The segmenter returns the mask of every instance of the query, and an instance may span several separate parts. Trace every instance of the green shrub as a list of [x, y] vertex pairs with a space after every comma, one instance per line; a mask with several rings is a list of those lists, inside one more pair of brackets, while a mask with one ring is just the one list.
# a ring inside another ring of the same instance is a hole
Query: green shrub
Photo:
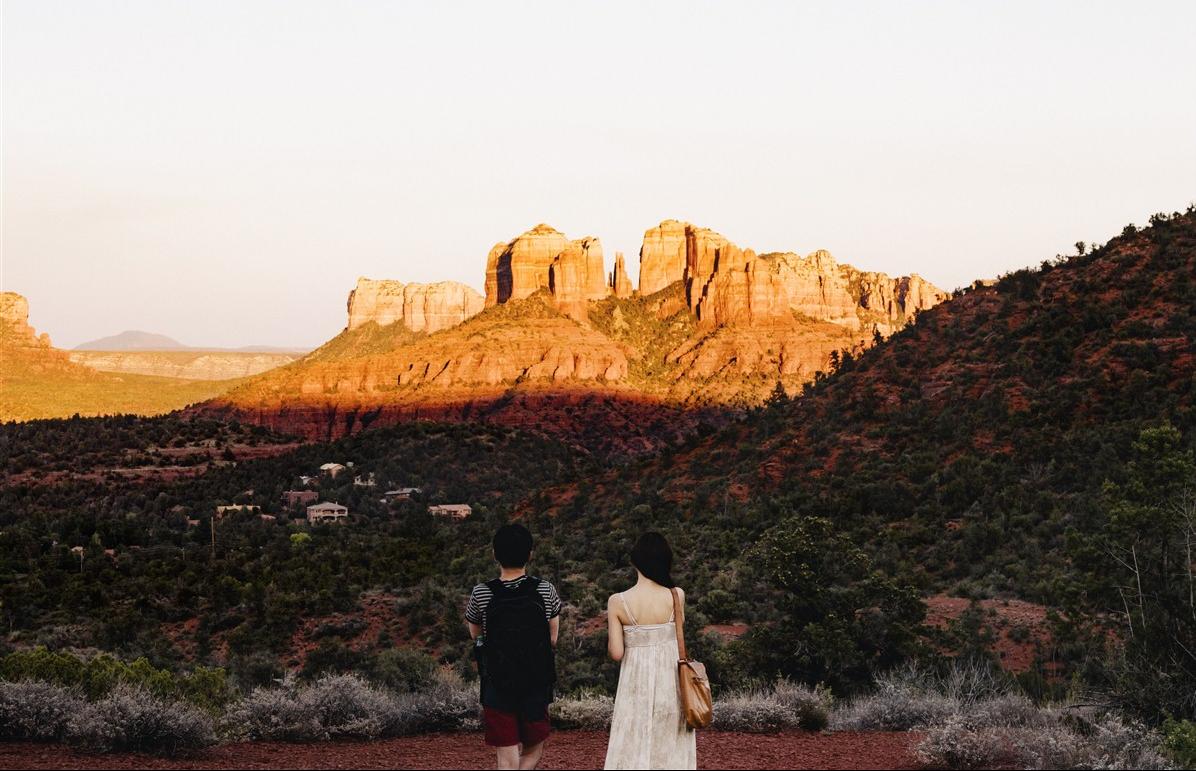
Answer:
[[1163, 736], [1163, 747], [1168, 756], [1182, 768], [1196, 768], [1196, 722], [1169, 718], [1164, 723], [1162, 728]]
[[420, 691], [432, 685], [437, 669], [437, 663], [434, 658], [421, 650], [410, 648], [389, 648], [377, 654], [373, 659], [370, 669], [373, 679], [382, 684], [401, 692]]

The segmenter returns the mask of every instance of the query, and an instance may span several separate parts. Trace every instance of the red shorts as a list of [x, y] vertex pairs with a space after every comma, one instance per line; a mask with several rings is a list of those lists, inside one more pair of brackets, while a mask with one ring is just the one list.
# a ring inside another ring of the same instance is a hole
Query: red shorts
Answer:
[[550, 725], [546, 710], [542, 719], [530, 721], [524, 716], [514, 712], [508, 712], [483, 706], [483, 720], [486, 744], [495, 747], [506, 747], [522, 744], [526, 747], [534, 746], [546, 740], [550, 732]]

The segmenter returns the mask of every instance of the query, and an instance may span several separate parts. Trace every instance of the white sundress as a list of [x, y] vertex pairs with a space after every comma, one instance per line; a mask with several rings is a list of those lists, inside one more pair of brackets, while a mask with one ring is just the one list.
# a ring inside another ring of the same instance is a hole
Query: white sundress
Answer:
[[625, 598], [619, 594], [632, 625], [623, 625], [625, 653], [622, 659], [604, 769], [696, 769], [696, 733], [686, 725], [681, 712], [677, 672], [679, 656], [674, 618], [665, 624], [641, 625], [637, 623]]

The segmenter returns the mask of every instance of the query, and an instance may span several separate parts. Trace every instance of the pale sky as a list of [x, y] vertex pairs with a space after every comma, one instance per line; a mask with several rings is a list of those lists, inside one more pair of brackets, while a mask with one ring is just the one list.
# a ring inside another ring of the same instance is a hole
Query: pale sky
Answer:
[[487, 250], [543, 220], [571, 236], [601, 236], [609, 264], [623, 250], [635, 279], [642, 231], [669, 217], [694, 221], [758, 251], [828, 249], [844, 262], [897, 275], [915, 271], [948, 289], [1069, 251], [1077, 239], [1102, 241], [1155, 212], [1179, 210], [1196, 200], [1196, 2], [1164, 2], [587, 3], [222, 2], [4, 0], [2, 8], [2, 287], [30, 297], [32, 322], [63, 348], [130, 328], [162, 333], [195, 345], [316, 345], [344, 328], [346, 295], [359, 275], [413, 281], [459, 280], [481, 289]]

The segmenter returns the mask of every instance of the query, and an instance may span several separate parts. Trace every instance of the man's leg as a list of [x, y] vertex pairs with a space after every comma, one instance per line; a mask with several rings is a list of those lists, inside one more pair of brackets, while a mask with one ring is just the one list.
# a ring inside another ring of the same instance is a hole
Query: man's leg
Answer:
[[506, 770], [522, 769], [519, 744], [514, 746], [500, 747], [496, 748], [497, 759], [496, 764], [497, 769]]
[[519, 760], [518, 768], [525, 771], [531, 771], [537, 768], [538, 764], [541, 760], [546, 742], [542, 741], [532, 746], [525, 746]]

